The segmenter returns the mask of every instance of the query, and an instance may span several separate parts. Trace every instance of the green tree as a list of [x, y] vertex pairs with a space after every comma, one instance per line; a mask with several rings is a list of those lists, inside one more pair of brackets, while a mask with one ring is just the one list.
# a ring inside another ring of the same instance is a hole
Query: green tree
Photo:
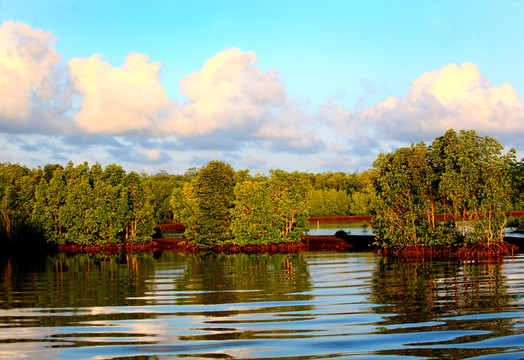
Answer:
[[232, 217], [231, 230], [234, 238], [233, 242], [237, 245], [262, 245], [272, 243], [277, 243], [281, 241], [281, 233], [279, 227], [280, 218], [274, 211], [274, 207], [270, 200], [268, 190], [268, 178], [257, 176], [254, 180], [237, 183], [234, 190], [235, 196], [234, 202], [235, 206], [232, 210]]
[[230, 210], [233, 206], [235, 181], [235, 173], [231, 165], [218, 161], [210, 161], [207, 165], [203, 166], [192, 180], [184, 185], [183, 189], [174, 191], [171, 202], [173, 207], [175, 221], [180, 221], [186, 227], [185, 236], [194, 244], [201, 247], [212, 247], [226, 244], [231, 238], [230, 226], [231, 222]]
[[512, 210], [524, 210], [524, 158], [519, 161], [512, 162], [510, 172], [512, 192], [511, 196], [512, 206]]
[[158, 224], [163, 224], [171, 222], [173, 219], [173, 209], [170, 202], [174, 189], [183, 186], [183, 184], [189, 180], [183, 176], [179, 175], [172, 175], [163, 170], [150, 176], [144, 175], [142, 176], [146, 185], [153, 196], [153, 202], [155, 221]]
[[[514, 161], [514, 150], [502, 155], [502, 147], [495, 139], [479, 136], [473, 131], [461, 131], [458, 136], [453, 130], [449, 130], [444, 136], [437, 138], [429, 148], [423, 143], [404, 148], [400, 148], [389, 154], [380, 154], [374, 165], [372, 180], [375, 194], [372, 203], [373, 226], [377, 234], [377, 243], [385, 248], [415, 245], [458, 245], [463, 238], [469, 244], [481, 243], [488, 244], [502, 242], [502, 229], [506, 221], [504, 212], [510, 209], [511, 182], [510, 177], [511, 165]], [[435, 222], [435, 214], [438, 210], [451, 213], [453, 218], [453, 226]]]
[[349, 207], [351, 203], [351, 197], [345, 190], [327, 189], [312, 189], [309, 195], [311, 208], [310, 215], [313, 216], [339, 216], [350, 215]]
[[233, 243], [239, 245], [266, 244], [288, 242], [298, 242], [308, 226], [309, 208], [309, 195], [311, 191], [311, 187], [307, 179], [298, 172], [288, 173], [281, 170], [272, 170], [269, 177], [257, 176], [251, 181], [245, 181], [235, 186], [235, 206], [232, 210], [232, 225]]
[[103, 169], [98, 163], [89, 168], [87, 163], [81, 164], [75, 167], [71, 162], [64, 168], [56, 168], [48, 182], [43, 176], [35, 190], [35, 200], [32, 212], [32, 219], [49, 242], [59, 245], [64, 244], [86, 245], [128, 242], [142, 242], [150, 240], [155, 226], [150, 192], [144, 184], [142, 178], [135, 173], [126, 174], [122, 167], [112, 164]]
[[432, 170], [427, 160], [427, 147], [423, 142], [409, 147], [399, 148], [394, 153], [380, 154], [374, 163], [373, 186], [376, 195], [373, 199], [372, 208], [372, 225], [377, 234], [376, 240], [382, 247], [397, 247], [422, 243], [428, 240], [427, 230], [436, 228], [433, 214], [435, 195]]
[[38, 178], [37, 173], [17, 164], [7, 164], [0, 164], [0, 240], [3, 240], [6, 244], [15, 245], [30, 238], [35, 232], [35, 228], [31, 217], [32, 209], [34, 202], [34, 195], [35, 187], [38, 182]]
[[[444, 201], [444, 205], [453, 216], [454, 223], [469, 243], [475, 243], [480, 241], [489, 243], [502, 241], [502, 230], [506, 221], [504, 212], [511, 210], [511, 165], [515, 160], [514, 150], [510, 150], [506, 155], [502, 153], [503, 147], [494, 139], [490, 137], [481, 137], [474, 131], [462, 131], [458, 134], [450, 129], [445, 135], [435, 140], [430, 151], [431, 160], [440, 175], [439, 191]], [[468, 229], [466, 220], [470, 220]]]
[[156, 225], [154, 219], [154, 210], [152, 204], [152, 195], [144, 184], [142, 178], [134, 172], [130, 172], [123, 180], [125, 191], [124, 199], [127, 199], [127, 212], [125, 218], [125, 240], [132, 242], [146, 242], [151, 240]]
[[282, 240], [288, 242], [297, 242], [308, 226], [308, 220], [310, 208], [308, 196], [311, 188], [306, 179], [297, 172], [289, 173], [282, 170], [271, 170], [268, 182], [268, 192], [270, 201], [273, 207], [273, 211], [280, 219], [280, 229]]

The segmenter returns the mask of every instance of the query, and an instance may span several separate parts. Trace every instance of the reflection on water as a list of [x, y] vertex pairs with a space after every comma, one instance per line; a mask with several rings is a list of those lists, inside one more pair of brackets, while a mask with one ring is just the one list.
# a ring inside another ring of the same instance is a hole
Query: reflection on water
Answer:
[[354, 235], [372, 235], [373, 231], [368, 222], [367, 223], [359, 221], [358, 222], [352, 221], [348, 221], [344, 222], [313, 222], [309, 223], [308, 235], [334, 235], [337, 230], [343, 230], [350, 233]]
[[37, 259], [7, 258], [0, 265], [0, 358], [126, 359], [217, 358], [273, 358], [438, 359], [493, 358], [524, 359], [524, 259], [522, 255], [497, 264], [450, 261], [415, 263], [382, 258], [372, 253], [323, 253], [256, 255], [186, 255], [174, 253], [114, 255], [60, 255]]

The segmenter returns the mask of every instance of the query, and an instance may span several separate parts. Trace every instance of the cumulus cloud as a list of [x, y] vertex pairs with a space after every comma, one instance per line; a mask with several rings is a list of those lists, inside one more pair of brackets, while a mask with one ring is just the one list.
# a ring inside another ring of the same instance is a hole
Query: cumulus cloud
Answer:
[[44, 110], [56, 105], [58, 94], [58, 85], [60, 78], [58, 71], [58, 66], [60, 62], [60, 57], [53, 46], [55, 41], [51, 33], [36, 29], [22, 23], [16, 23], [8, 21], [3, 23], [0, 29], [0, 130], [6, 130], [13, 131], [22, 130], [27, 127], [39, 126], [31, 121], [31, 115], [36, 110]]
[[257, 58], [254, 52], [243, 52], [239, 49], [234, 48], [222, 51], [206, 61], [204, 67], [199, 71], [190, 74], [180, 81], [180, 91], [189, 99], [166, 125], [166, 128], [175, 133], [188, 136], [207, 135], [218, 130], [237, 129], [244, 129], [248, 127], [255, 127], [263, 121], [270, 119], [272, 112], [285, 105], [286, 92], [284, 84], [278, 80], [278, 72], [272, 71], [265, 73], [256, 67]]
[[[324, 145], [314, 131], [305, 127], [308, 117], [297, 104], [287, 98], [285, 86], [278, 78], [279, 73], [273, 70], [265, 73], [256, 66], [257, 58], [253, 51], [243, 52], [239, 49], [231, 48], [220, 52], [208, 60], [200, 71], [192, 73], [181, 80], [179, 89], [190, 100], [178, 108], [172, 110], [171, 115], [163, 120], [163, 132], [189, 138], [214, 136], [227, 140], [240, 141], [254, 143], [262, 141], [266, 143], [270, 142], [276, 148], [280, 148], [280, 143], [286, 143], [286, 149], [308, 149], [313, 147], [316, 151]], [[217, 140], [210, 143], [216, 144]]]
[[[0, 28], [0, 131], [7, 133], [21, 133], [60, 135], [65, 145], [107, 146], [118, 149], [116, 137], [142, 137], [148, 139], [161, 139], [191, 148], [230, 150], [263, 147], [272, 151], [320, 151], [325, 145], [313, 129], [307, 127], [309, 118], [296, 103], [288, 98], [285, 86], [276, 70], [262, 71], [257, 65], [257, 56], [253, 51], [243, 52], [237, 48], [226, 49], [209, 58], [201, 69], [186, 76], [180, 82], [180, 93], [188, 99], [182, 104], [170, 100], [160, 78], [161, 62], [150, 61], [146, 54], [129, 53], [123, 65], [116, 67], [103, 60], [102, 54], [95, 54], [87, 58], [74, 58], [62, 65], [52, 33], [33, 28], [23, 23], [4, 22]], [[158, 162], [169, 158], [164, 153], [137, 148], [131, 152], [140, 158]]]
[[399, 97], [390, 96], [360, 113], [361, 121], [365, 124], [373, 126], [378, 134], [385, 139], [400, 140], [431, 138], [441, 135], [448, 129], [472, 129], [495, 136], [506, 133], [515, 132], [524, 132], [524, 109], [517, 91], [507, 82], [497, 86], [492, 85], [488, 79], [479, 72], [477, 66], [471, 63], [464, 63], [460, 65], [451, 64], [440, 69], [425, 73], [420, 77], [413, 81], [406, 95]]
[[102, 61], [102, 57], [96, 54], [86, 59], [80, 58], [75, 58], [69, 61], [68, 65], [70, 80], [82, 98], [80, 109], [73, 118], [85, 132], [110, 135], [140, 134], [157, 135], [156, 126], [161, 110], [170, 103], [165, 90], [161, 85], [158, 74], [161, 66], [160, 62], [148, 62], [148, 56], [136, 53], [130, 53], [126, 59], [125, 65], [120, 68], [114, 68], [107, 62]]

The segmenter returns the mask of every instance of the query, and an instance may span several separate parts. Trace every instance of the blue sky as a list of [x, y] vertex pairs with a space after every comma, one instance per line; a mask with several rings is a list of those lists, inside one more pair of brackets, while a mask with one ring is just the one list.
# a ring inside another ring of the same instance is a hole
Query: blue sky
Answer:
[[264, 172], [277, 168], [312, 172], [335, 171], [353, 172], [369, 168], [377, 154], [420, 141], [430, 142], [449, 128], [475, 130], [517, 150], [519, 157], [524, 156], [524, 106], [521, 97], [524, 92], [524, 26], [524, 1], [146, 1], [48, 1], [0, 0], [0, 160], [34, 167], [48, 163], [82, 162], [119, 163], [129, 170], [153, 172], [163, 169], [174, 174], [216, 158], [230, 163], [236, 168]]

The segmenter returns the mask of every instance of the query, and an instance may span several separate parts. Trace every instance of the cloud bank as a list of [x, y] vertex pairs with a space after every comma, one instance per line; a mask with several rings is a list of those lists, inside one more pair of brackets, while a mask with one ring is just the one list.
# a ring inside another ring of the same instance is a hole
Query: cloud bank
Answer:
[[486, 76], [482, 75], [474, 63], [464, 63], [460, 65], [452, 64], [445, 66], [440, 69], [425, 73], [413, 81], [408, 91], [404, 96], [398, 97], [389, 96], [372, 107], [363, 111], [360, 115], [362, 123], [375, 129], [378, 135], [386, 139], [397, 140], [413, 140], [418, 137], [433, 138], [442, 134], [448, 129], [473, 129], [492, 136], [502, 135], [516, 132], [522, 134], [524, 130], [524, 108], [517, 91], [508, 83], [504, 83], [498, 86], [493, 86]]
[[297, 162], [311, 162], [316, 169], [346, 170], [369, 167], [378, 152], [388, 151], [395, 144], [406, 144], [423, 140], [430, 141], [450, 128], [476, 130], [518, 147], [524, 132], [524, 107], [517, 91], [508, 83], [493, 85], [474, 63], [450, 64], [423, 74], [412, 82], [406, 94], [398, 96], [390, 95], [373, 106], [360, 111], [347, 109], [358, 109], [364, 97], [376, 91], [373, 84], [367, 83], [366, 91], [355, 104], [336, 104], [330, 98], [320, 105], [316, 114], [308, 114], [287, 92], [285, 84], [276, 70], [262, 71], [257, 64], [257, 55], [252, 51], [244, 52], [237, 48], [225, 49], [206, 60], [201, 68], [182, 78], [179, 83], [179, 93], [188, 100], [180, 103], [169, 98], [161, 79], [162, 62], [153, 61], [145, 54], [130, 52], [121, 66], [114, 67], [99, 54], [63, 61], [56, 50], [53, 34], [22, 23], [4, 22], [0, 28], [0, 132], [4, 136], [0, 154], [12, 162], [14, 151], [30, 153], [37, 162], [39, 152], [53, 159], [66, 159], [74, 154], [95, 153], [105, 161], [156, 166], [174, 163], [179, 156], [185, 156], [186, 168], [196, 165], [190, 161], [220, 157], [231, 159], [242, 165], [259, 164], [271, 167], [270, 157], [278, 153], [272, 165], [286, 163], [290, 171], [299, 168]]

